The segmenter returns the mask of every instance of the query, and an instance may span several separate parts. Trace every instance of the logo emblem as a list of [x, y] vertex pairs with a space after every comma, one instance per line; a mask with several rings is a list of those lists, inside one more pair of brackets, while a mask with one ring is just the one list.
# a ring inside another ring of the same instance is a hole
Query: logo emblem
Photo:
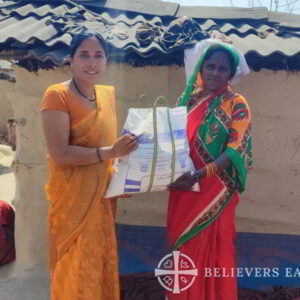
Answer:
[[191, 287], [195, 280], [198, 274], [198, 270], [195, 265], [191, 258], [184, 254], [179, 251], [173, 251], [172, 254], [169, 254], [162, 258], [155, 270], [155, 276], [157, 276], [159, 282], [163, 288], [174, 293], [175, 294], [179, 294], [184, 291]]

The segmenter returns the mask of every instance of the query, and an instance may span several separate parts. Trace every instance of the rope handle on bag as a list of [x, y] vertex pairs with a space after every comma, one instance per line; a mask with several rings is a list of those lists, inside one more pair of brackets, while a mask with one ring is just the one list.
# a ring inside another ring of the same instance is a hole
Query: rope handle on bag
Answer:
[[[157, 97], [153, 105], [154, 108], [156, 108], [158, 104], [159, 101], [162, 100], [164, 104], [164, 106], [168, 107], [168, 101], [165, 96], [160, 96], [158, 97]], [[143, 94], [139, 94], [141, 95], [139, 96], [137, 102], [139, 107], [140, 107], [142, 102], [144, 101], [142, 101], [145, 97], [147, 100], [147, 95]]]
[[157, 135], [157, 120], [156, 111], [156, 107], [153, 107], [153, 139], [154, 147], [152, 163], [150, 179], [149, 185], [147, 191], [148, 192], [150, 192], [153, 186], [155, 172], [157, 159], [158, 138]]
[[137, 102], [138, 104], [139, 109], [140, 108], [142, 103], [143, 103], [142, 99], [147, 98], [147, 95], [143, 94], [141, 94], [138, 98]]
[[166, 107], [168, 108], [168, 101], [164, 96], [161, 96], [157, 97], [157, 98], [154, 103], [153, 107], [156, 108], [159, 101], [159, 100], [163, 100]]
[[169, 110], [167, 103], [167, 99], [163, 96], [159, 96], [155, 101], [153, 107], [153, 130], [154, 136], [153, 138], [154, 148], [151, 171], [150, 180], [147, 192], [150, 192], [153, 186], [155, 172], [157, 159], [158, 146], [157, 125], [157, 118], [156, 111], [157, 105], [159, 100], [163, 100], [167, 107], [168, 121], [169, 128], [171, 141], [172, 145], [172, 150], [171, 171], [171, 182], [175, 181], [174, 180], [175, 170], [175, 161], [176, 157], [175, 150], [175, 142], [174, 137], [171, 120]]

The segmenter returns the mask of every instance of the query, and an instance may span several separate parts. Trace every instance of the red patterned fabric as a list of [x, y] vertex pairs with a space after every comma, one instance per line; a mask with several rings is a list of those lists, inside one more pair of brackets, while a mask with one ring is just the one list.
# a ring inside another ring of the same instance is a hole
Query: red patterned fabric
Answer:
[[[185, 239], [184, 232], [192, 232], [191, 228], [193, 228], [200, 222], [194, 223], [213, 201], [218, 198], [224, 188], [224, 184], [218, 175], [212, 177], [201, 179], [200, 186], [200, 192], [184, 191], [172, 191], [169, 196], [168, 217], [167, 225], [168, 231], [168, 240], [171, 246], [179, 245], [178, 250], [192, 259], [198, 270], [198, 275], [190, 288], [177, 294], [170, 292], [166, 293], [168, 300], [193, 300], [197, 299], [208, 300], [235, 300], [237, 296], [236, 275], [230, 270], [235, 270], [236, 266], [236, 255], [235, 240], [236, 236], [235, 225], [235, 208], [239, 201], [239, 195], [237, 191], [233, 193], [230, 201], [217, 218], [211, 222], [207, 222], [205, 227], [194, 235], [192, 234]], [[189, 112], [188, 121], [188, 138], [191, 151], [190, 155], [194, 163], [196, 169], [200, 169], [204, 167], [205, 163], [198, 151], [196, 144], [196, 132], [202, 120], [210, 98]], [[215, 268], [217, 268], [226, 274], [218, 277], [218, 273], [214, 274], [209, 272], [214, 272]], [[205, 223], [205, 215], [199, 219]], [[180, 238], [184, 240], [183, 245], [180, 241]]]
[[15, 214], [13, 209], [10, 205], [5, 202], [1, 200], [0, 201], [0, 266], [9, 262], [10, 262], [15, 259], [15, 253], [14, 232], [14, 226]]

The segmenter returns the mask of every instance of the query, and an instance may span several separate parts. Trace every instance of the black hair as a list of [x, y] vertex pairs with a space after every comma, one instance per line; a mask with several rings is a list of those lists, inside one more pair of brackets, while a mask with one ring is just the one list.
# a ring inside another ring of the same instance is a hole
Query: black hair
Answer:
[[236, 60], [234, 56], [231, 52], [221, 45], [219, 44], [214, 44], [208, 48], [203, 59], [203, 63], [200, 70], [201, 72], [203, 67], [205, 61], [206, 61], [211, 58], [212, 55], [217, 52], [221, 52], [225, 54], [228, 58], [231, 68], [230, 75], [230, 79], [232, 79], [236, 73], [237, 69], [237, 67]]
[[73, 58], [76, 51], [79, 46], [87, 39], [93, 37], [97, 39], [103, 48], [104, 50], [105, 56], [107, 56], [107, 46], [105, 41], [101, 34], [91, 31], [84, 31], [84, 32], [77, 34], [72, 37], [71, 43], [69, 47], [69, 54], [71, 58]]

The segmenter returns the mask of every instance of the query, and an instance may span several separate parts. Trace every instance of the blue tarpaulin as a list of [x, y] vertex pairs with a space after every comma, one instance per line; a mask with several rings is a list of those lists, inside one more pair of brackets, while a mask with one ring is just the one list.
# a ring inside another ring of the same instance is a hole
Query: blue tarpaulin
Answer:
[[[237, 240], [236, 244], [237, 250], [237, 268], [241, 268], [240, 277], [238, 277], [238, 286], [242, 288], [261, 289], [269, 289], [275, 286], [300, 287], [300, 257], [299, 253], [300, 245], [300, 236], [275, 234], [247, 233], [237, 233]], [[165, 255], [171, 253], [167, 243], [166, 229], [163, 227], [123, 225], [118, 224], [117, 229], [120, 251], [120, 269], [121, 275], [133, 274], [147, 272], [153, 273], [159, 262]]]

